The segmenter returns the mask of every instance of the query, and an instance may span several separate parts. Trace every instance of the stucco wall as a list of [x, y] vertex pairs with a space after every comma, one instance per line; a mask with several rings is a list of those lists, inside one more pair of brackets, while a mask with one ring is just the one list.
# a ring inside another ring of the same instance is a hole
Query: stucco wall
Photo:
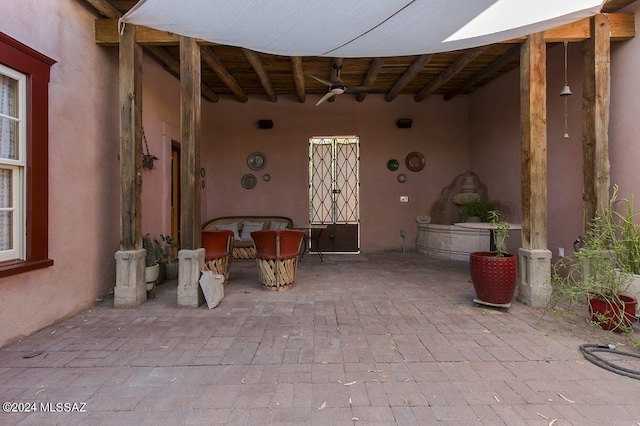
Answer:
[[[547, 50], [547, 195], [548, 247], [556, 258], [560, 247], [564, 247], [566, 254], [571, 252], [575, 238], [581, 234], [582, 224], [582, 121], [581, 113], [582, 85], [582, 43], [569, 43], [568, 48], [568, 81], [573, 94], [567, 98], [567, 121], [569, 138], [564, 138], [564, 98], [558, 96], [564, 84], [564, 46], [558, 45]], [[522, 220], [521, 195], [521, 162], [519, 76], [519, 68], [471, 94], [471, 117], [470, 121], [471, 135], [471, 167], [487, 183], [491, 198], [507, 205], [512, 211], [504, 216], [507, 220], [518, 223]], [[520, 232], [512, 232], [508, 247], [513, 253], [521, 244]]]
[[[372, 251], [402, 248], [400, 229], [407, 230], [407, 248], [414, 251], [417, 232], [415, 216], [427, 212], [443, 188], [458, 174], [467, 170], [469, 162], [467, 147], [468, 98], [462, 97], [446, 103], [436, 96], [417, 104], [411, 96], [400, 96], [391, 103], [385, 102], [381, 95], [369, 95], [363, 103], [358, 103], [353, 97], [341, 96], [333, 103], [314, 105], [318, 97], [309, 97], [303, 105], [290, 98], [281, 97], [276, 104], [254, 97], [246, 104], [230, 101], [207, 105], [203, 110], [202, 149], [202, 166], [206, 169], [205, 188], [202, 194], [203, 220], [226, 215], [283, 215], [291, 217], [295, 223], [308, 223], [308, 139], [313, 136], [360, 136], [360, 181], [361, 251]], [[243, 189], [240, 182], [243, 175], [252, 172], [245, 161], [252, 151], [261, 151], [267, 156], [267, 166], [255, 174], [258, 179], [256, 187], [250, 190]], [[412, 151], [420, 151], [426, 158], [426, 167], [420, 172], [407, 171], [404, 158]], [[413, 118], [413, 126], [409, 129], [398, 129], [395, 123], [398, 118]], [[257, 129], [258, 119], [274, 120], [273, 130]], [[387, 160], [396, 158], [401, 164], [399, 171], [392, 172], [386, 169]], [[404, 184], [397, 182], [397, 176], [404, 172], [409, 180]], [[265, 183], [260, 179], [265, 172], [271, 175], [271, 181]], [[400, 203], [400, 194], [409, 196], [409, 203]]]
[[52, 67], [49, 97], [49, 257], [55, 261], [52, 267], [0, 279], [0, 346], [29, 334], [59, 319], [89, 308], [96, 298], [108, 291], [115, 281], [115, 265], [114, 254], [119, 244], [118, 152], [117, 63], [117, 50], [97, 47], [93, 41], [93, 16], [77, 1], [56, 2], [32, 0], [12, 0], [3, 8], [0, 31], [57, 61]]
[[[547, 121], [548, 141], [547, 145], [548, 223], [548, 247], [556, 259], [560, 246], [569, 254], [573, 248], [573, 242], [582, 232], [582, 43], [570, 43], [568, 47], [568, 81], [573, 94], [568, 99], [568, 139], [564, 139], [564, 99], [558, 95], [563, 85], [563, 70], [564, 52], [561, 44], [547, 50]], [[470, 149], [471, 167], [487, 184], [492, 198], [504, 202], [513, 207], [513, 212], [508, 219], [518, 223], [521, 219], [520, 175], [519, 68], [476, 91], [471, 95], [470, 132]], [[609, 134], [611, 173], [611, 184], [620, 184], [620, 196], [632, 196], [640, 190], [637, 165], [640, 160], [640, 146], [637, 142], [640, 131], [638, 116], [640, 104], [637, 94], [640, 89], [636, 71], [640, 65], [640, 40], [636, 38], [628, 41], [612, 43], [611, 66], [611, 104]], [[510, 251], [519, 247], [514, 240], [509, 243]], [[640, 4], [625, 11], [640, 11]]]
[[[640, 80], [637, 73], [640, 68], [640, 39], [637, 37], [627, 41], [616, 43], [612, 46], [611, 63], [611, 84], [612, 88], [609, 139], [610, 144], [611, 182], [619, 185], [621, 197], [632, 197], [635, 193], [636, 209], [640, 209], [640, 174], [638, 170], [638, 165], [640, 161], [640, 110]], [[638, 32], [640, 13], [640, 2], [624, 10], [636, 13], [636, 32]]]

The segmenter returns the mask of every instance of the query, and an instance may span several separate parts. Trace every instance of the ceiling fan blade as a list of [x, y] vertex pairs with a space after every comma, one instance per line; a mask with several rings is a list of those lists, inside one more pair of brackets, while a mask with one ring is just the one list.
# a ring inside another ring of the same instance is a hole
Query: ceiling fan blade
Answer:
[[385, 93], [385, 89], [381, 88], [362, 86], [346, 86], [345, 88], [345, 92], [348, 93]]
[[332, 86], [332, 84], [331, 82], [318, 77], [312, 74], [308, 74], [309, 76], [323, 84], [328, 86]]
[[327, 100], [333, 96], [334, 96], [334, 93], [330, 92], [328, 92], [316, 103], [316, 107], [317, 106]]

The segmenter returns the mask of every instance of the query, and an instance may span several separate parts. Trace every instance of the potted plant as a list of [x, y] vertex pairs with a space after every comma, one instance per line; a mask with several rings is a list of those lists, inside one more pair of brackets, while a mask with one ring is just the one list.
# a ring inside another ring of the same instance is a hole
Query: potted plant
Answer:
[[509, 307], [515, 292], [517, 277], [517, 257], [507, 252], [505, 241], [509, 234], [510, 224], [500, 220], [500, 213], [496, 210], [491, 210], [488, 214], [489, 221], [492, 225], [492, 239], [497, 251], [481, 252], [471, 252], [470, 257], [470, 270], [472, 282], [477, 296], [474, 300], [475, 303], [500, 307]]
[[464, 202], [460, 207], [460, 213], [462, 217], [462, 222], [490, 222], [489, 211], [495, 211], [495, 207], [491, 203], [478, 199], [474, 199]]
[[554, 306], [561, 301], [573, 303], [586, 299], [588, 304], [590, 321], [604, 329], [619, 332], [632, 332], [631, 324], [635, 317], [637, 298], [633, 295], [626, 293], [631, 285], [634, 273], [638, 272], [638, 260], [636, 256], [640, 247], [640, 229], [633, 223], [633, 219], [638, 213], [634, 212], [631, 200], [627, 199], [617, 200], [618, 187], [614, 186], [612, 197], [606, 209], [598, 212], [585, 237], [580, 239], [583, 246], [572, 255], [562, 258], [554, 264], [551, 282], [553, 289], [550, 305]]
[[178, 276], [178, 252], [180, 247], [175, 238], [170, 235], [161, 235], [160, 236], [162, 243], [162, 256], [160, 261], [161, 269], [164, 269], [164, 276], [167, 280], [176, 279]]
[[152, 240], [149, 234], [145, 234], [142, 241], [145, 252], [145, 280], [147, 291], [151, 291], [158, 280], [160, 267], [159, 265], [159, 261], [162, 255], [162, 247], [154, 240]]

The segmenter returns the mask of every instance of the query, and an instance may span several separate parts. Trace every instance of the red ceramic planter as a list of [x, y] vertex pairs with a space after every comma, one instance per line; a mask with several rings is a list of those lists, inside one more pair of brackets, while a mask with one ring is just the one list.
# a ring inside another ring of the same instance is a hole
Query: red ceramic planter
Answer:
[[599, 324], [602, 329], [618, 332], [622, 332], [624, 327], [630, 327], [635, 318], [637, 299], [629, 295], [620, 294], [621, 303], [617, 304], [613, 301], [592, 297], [588, 297], [591, 320]]
[[471, 277], [477, 297], [481, 301], [486, 303], [499, 305], [511, 303], [512, 299], [514, 295], [517, 281], [517, 259], [514, 255], [508, 254], [500, 258], [496, 257], [494, 252], [474, 252], [470, 254], [470, 269]]

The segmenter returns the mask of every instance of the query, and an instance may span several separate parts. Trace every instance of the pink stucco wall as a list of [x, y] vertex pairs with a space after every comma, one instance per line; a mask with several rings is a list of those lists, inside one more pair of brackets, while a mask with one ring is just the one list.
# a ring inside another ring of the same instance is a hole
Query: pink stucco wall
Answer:
[[[307, 223], [309, 206], [308, 183], [308, 139], [313, 136], [341, 136], [356, 135], [361, 139], [360, 184], [361, 246], [363, 251], [401, 248], [400, 229], [407, 230], [407, 247], [414, 249], [417, 232], [415, 216], [427, 212], [443, 188], [458, 174], [468, 170], [467, 131], [468, 103], [465, 97], [446, 103], [436, 96], [418, 104], [410, 96], [401, 96], [389, 104], [379, 96], [370, 95], [362, 104], [347, 96], [339, 97], [335, 102], [314, 106], [318, 97], [309, 97], [304, 105], [284, 97], [276, 103], [253, 98], [246, 104], [230, 101], [207, 105], [203, 110], [202, 166], [206, 169], [206, 186], [202, 194], [203, 220], [226, 215], [283, 215], [291, 217], [295, 223]], [[246, 163], [247, 156], [254, 151], [261, 151], [267, 156], [267, 167], [255, 174], [259, 179], [255, 189], [242, 189], [240, 182], [243, 175], [251, 172]], [[404, 163], [406, 156], [413, 151], [420, 151], [426, 158], [426, 167], [420, 172], [409, 172]], [[409, 129], [398, 129], [394, 123], [400, 118], [413, 118], [413, 126]], [[401, 162], [400, 169], [394, 173], [386, 169], [386, 162], [393, 157]], [[272, 130], [257, 129], [258, 119], [270, 119], [275, 122]], [[397, 175], [404, 172], [409, 178], [405, 184], [397, 182]], [[265, 183], [260, 179], [265, 172], [271, 175], [271, 181]], [[409, 203], [399, 203], [400, 195], [409, 195]]]
[[79, 1], [54, 2], [33, 0], [11, 0], [3, 7], [0, 31], [57, 61], [51, 70], [49, 114], [49, 257], [55, 261], [52, 267], [0, 279], [0, 345], [29, 334], [62, 318], [91, 307], [97, 297], [107, 292], [115, 282], [115, 252], [119, 247], [118, 214], [119, 204], [118, 165], [117, 50], [97, 47], [93, 41], [93, 17]]

